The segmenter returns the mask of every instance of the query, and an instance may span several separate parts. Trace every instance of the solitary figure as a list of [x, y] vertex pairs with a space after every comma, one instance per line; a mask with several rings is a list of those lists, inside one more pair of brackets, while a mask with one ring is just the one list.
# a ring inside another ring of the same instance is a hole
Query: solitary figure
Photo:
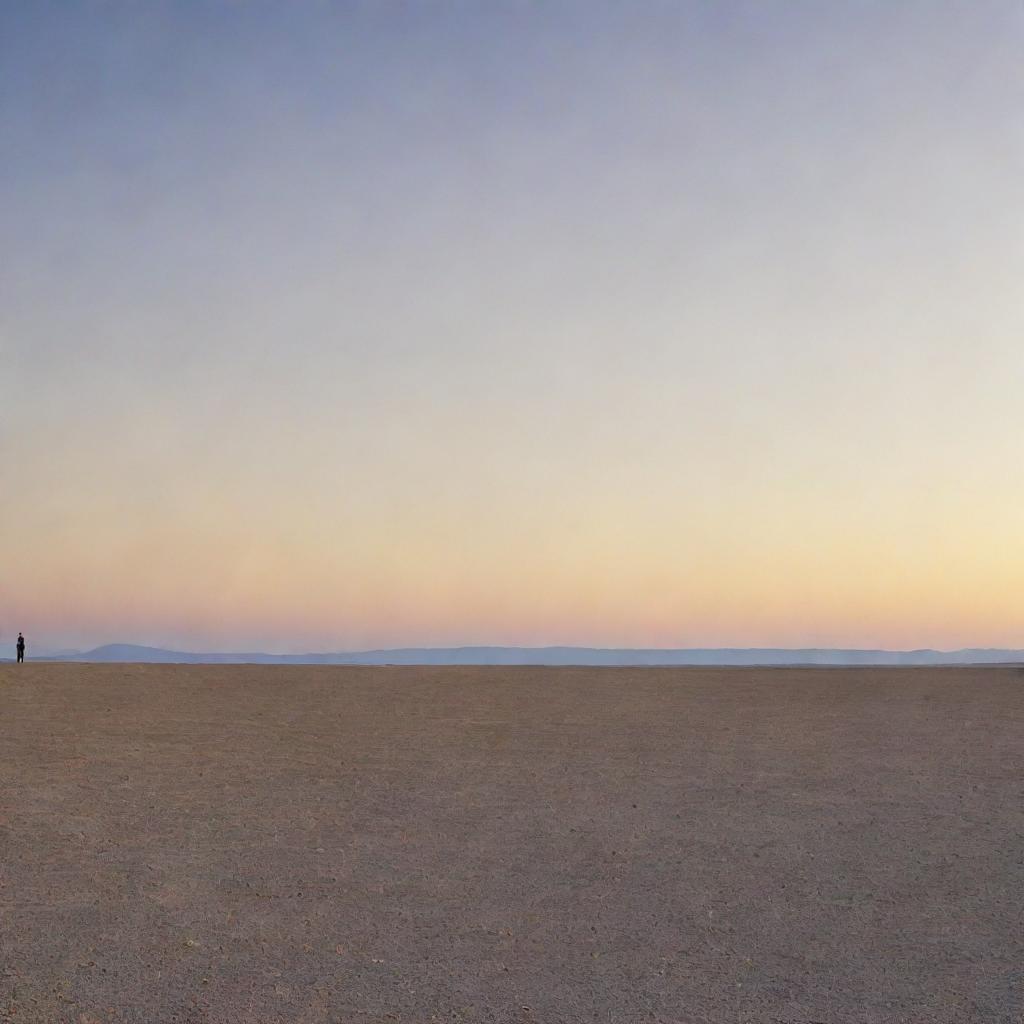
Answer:
[[24, 662], [25, 650], [25, 640], [22, 634], [19, 632], [16, 645], [17, 657], [17, 662], [20, 663]]

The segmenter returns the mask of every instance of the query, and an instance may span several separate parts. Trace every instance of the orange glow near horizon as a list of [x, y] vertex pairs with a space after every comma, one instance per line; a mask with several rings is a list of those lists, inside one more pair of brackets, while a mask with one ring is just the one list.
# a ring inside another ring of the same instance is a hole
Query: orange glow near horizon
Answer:
[[716, 524], [707, 517], [647, 516], [642, 530], [624, 534], [625, 508], [590, 506], [591, 522], [564, 532], [556, 542], [540, 525], [497, 522], [483, 514], [475, 533], [438, 520], [429, 532], [414, 508], [408, 522], [354, 523], [332, 540], [329, 523], [306, 522], [303, 536], [265, 540], [259, 525], [208, 524], [204, 532], [170, 534], [140, 523], [132, 535], [95, 529], [87, 549], [72, 536], [47, 548], [22, 547], [9, 569], [26, 581], [20, 602], [24, 628], [46, 636], [48, 622], [71, 623], [73, 635], [105, 641], [187, 642], [204, 649], [257, 645], [292, 651], [419, 645], [498, 644], [669, 647], [706, 646], [783, 646], [906, 647], [1013, 646], [1016, 641], [1015, 596], [1021, 589], [1022, 566], [1005, 557], [1019, 542], [1016, 521], [937, 522], [923, 515], [915, 538], [909, 521], [889, 533], [814, 509], [803, 522], [795, 509], [788, 527], [767, 522], [768, 505], [759, 502], [763, 517], [744, 518], [733, 505], [723, 508]]

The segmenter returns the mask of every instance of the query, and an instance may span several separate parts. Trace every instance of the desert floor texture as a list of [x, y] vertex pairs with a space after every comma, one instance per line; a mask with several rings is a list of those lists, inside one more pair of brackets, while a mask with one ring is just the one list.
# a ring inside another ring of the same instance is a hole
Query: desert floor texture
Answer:
[[0, 1020], [7, 1022], [281, 1024], [392, 1022], [767, 1022], [1014, 1022], [1024, 1013], [1024, 672], [1017, 669], [619, 669], [29, 665], [0, 665]]

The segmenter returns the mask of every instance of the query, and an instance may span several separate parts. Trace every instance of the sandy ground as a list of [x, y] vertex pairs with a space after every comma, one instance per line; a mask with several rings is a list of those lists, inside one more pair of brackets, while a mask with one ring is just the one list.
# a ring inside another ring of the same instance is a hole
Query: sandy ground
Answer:
[[50, 665], [0, 666], [0, 1020], [17, 1022], [224, 1022], [700, 1022], [1019, 1022], [1024, 1010], [1024, 673], [1015, 669], [725, 669], [349, 668]]

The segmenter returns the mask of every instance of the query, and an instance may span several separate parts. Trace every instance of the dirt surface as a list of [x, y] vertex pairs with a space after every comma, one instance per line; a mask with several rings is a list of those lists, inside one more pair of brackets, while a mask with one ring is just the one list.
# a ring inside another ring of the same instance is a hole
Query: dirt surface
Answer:
[[18, 1022], [224, 1022], [692, 1022], [1020, 1022], [1024, 1008], [1024, 673], [1015, 669], [589, 669], [29, 665], [0, 667], [0, 1020]]

